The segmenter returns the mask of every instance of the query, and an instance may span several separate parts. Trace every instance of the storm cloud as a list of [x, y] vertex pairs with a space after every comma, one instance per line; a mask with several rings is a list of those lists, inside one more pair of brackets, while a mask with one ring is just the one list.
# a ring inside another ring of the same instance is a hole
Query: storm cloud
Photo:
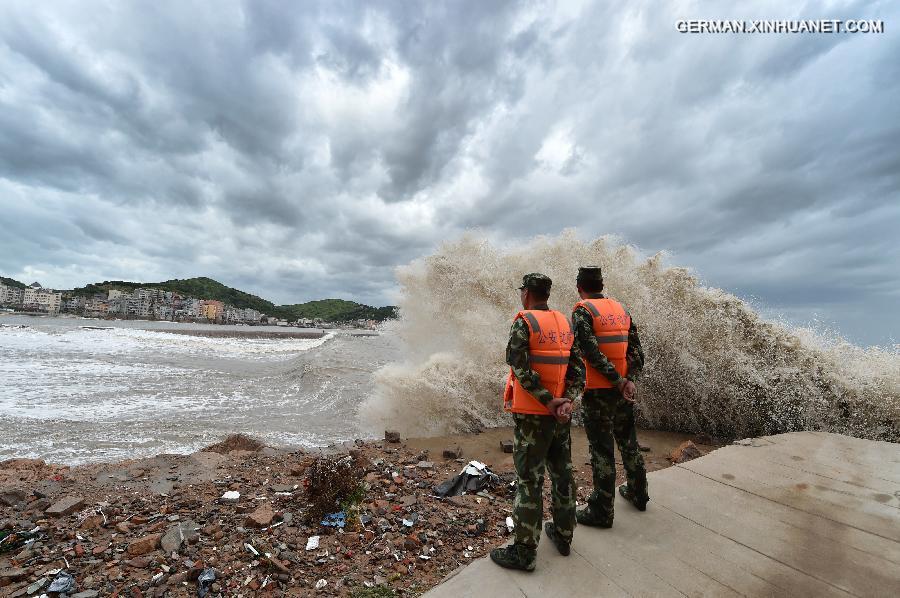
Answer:
[[[473, 227], [504, 243], [574, 227], [584, 239], [613, 233], [649, 253], [667, 249], [672, 262], [692, 267], [706, 283], [727, 289], [792, 322], [818, 321], [865, 345], [897, 342], [900, 288], [900, 45], [898, 7], [886, 2], [810, 3], [789, 9], [776, 2], [747, 2], [726, 11], [713, 2], [280, 2], [251, 0], [212, 2], [4, 2], [0, 9], [0, 274], [63, 289], [103, 279], [157, 280], [204, 275], [284, 304], [332, 296], [385, 305], [395, 298], [394, 269]], [[682, 34], [675, 29], [678, 19], [883, 19], [884, 34]]]

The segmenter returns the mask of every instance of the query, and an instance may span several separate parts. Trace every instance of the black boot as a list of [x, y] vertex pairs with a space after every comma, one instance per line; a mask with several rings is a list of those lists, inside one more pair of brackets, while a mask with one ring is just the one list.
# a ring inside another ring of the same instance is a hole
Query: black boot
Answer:
[[605, 528], [611, 528], [613, 524], [613, 519], [612, 515], [601, 516], [597, 514], [589, 506], [576, 512], [576, 520], [578, 524], [587, 526]]
[[649, 499], [646, 497], [641, 498], [636, 496], [627, 484], [624, 484], [618, 487], [619, 494], [640, 511], [646, 511], [646, 506]]
[[558, 533], [554, 523], [550, 522], [546, 522], [544, 526], [544, 530], [547, 536], [553, 543], [562, 556], [569, 556], [570, 552], [570, 542], [562, 538]]
[[490, 553], [491, 560], [502, 567], [506, 568], [526, 571], [530, 572], [535, 569], [536, 553], [536, 549], [518, 544], [513, 544], [501, 548], [493, 549]]

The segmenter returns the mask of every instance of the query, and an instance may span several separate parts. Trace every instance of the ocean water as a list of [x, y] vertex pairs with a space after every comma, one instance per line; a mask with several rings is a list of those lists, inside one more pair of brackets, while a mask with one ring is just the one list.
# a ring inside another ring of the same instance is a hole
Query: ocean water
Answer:
[[550, 306], [568, 314], [577, 299], [574, 281], [579, 265], [603, 266], [608, 294], [626, 304], [637, 324], [648, 361], [639, 384], [638, 423], [651, 428], [738, 438], [800, 430], [824, 430], [876, 440], [900, 442], [900, 353], [897, 346], [860, 348], [835, 335], [765, 319], [743, 300], [718, 289], [706, 287], [690, 271], [668, 265], [664, 255], [647, 256], [610, 238], [582, 241], [573, 232], [501, 248], [473, 233], [399, 269], [401, 320], [390, 323], [376, 336], [357, 336], [334, 330], [320, 340], [217, 338], [165, 333], [176, 323], [116, 322], [110, 330], [82, 329], [87, 320], [0, 315], [0, 459], [29, 456], [70, 463], [196, 450], [232, 432], [244, 432], [278, 445], [319, 446], [360, 437], [374, 437], [390, 427], [410, 436], [437, 435], [511, 424], [509, 415], [501, 411], [500, 394], [507, 371], [503, 354], [512, 317], [519, 310], [517, 285], [525, 272], [542, 271], [555, 280]]
[[[165, 452], [187, 452], [201, 448], [234, 431], [250, 434], [277, 445], [320, 446], [357, 437], [362, 433], [357, 412], [362, 399], [372, 388], [372, 373], [393, 358], [397, 349], [394, 335], [361, 336], [350, 331], [329, 331], [320, 339], [274, 338], [217, 338], [166, 333], [167, 328], [223, 330], [218, 326], [144, 322], [102, 322], [82, 319], [4, 315], [0, 317], [0, 459], [32, 456], [63, 463], [115, 460]], [[97, 325], [108, 329], [83, 328]]]

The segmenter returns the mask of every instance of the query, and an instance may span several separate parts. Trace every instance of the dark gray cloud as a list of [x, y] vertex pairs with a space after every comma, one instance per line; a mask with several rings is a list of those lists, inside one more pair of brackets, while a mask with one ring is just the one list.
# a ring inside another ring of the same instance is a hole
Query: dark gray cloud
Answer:
[[[747, 2], [723, 15], [717, 5], [595, 2], [284, 2], [250, 0], [201, 3], [6, 2], [0, 12], [0, 273], [59, 287], [112, 278], [147, 280], [206, 275], [283, 303], [337, 295], [382, 305], [394, 297], [393, 268], [474, 226], [502, 242], [576, 227], [584, 238], [614, 232], [649, 252], [668, 249], [676, 262], [694, 267], [706, 282], [751, 298], [767, 311], [801, 322], [816, 319], [863, 343], [886, 343], [899, 336], [900, 248], [894, 239], [900, 222], [900, 36], [892, 30], [900, 10], [885, 3], [851, 2], [825, 8], [813, 2], [790, 10], [775, 2]], [[692, 18], [852, 18], [885, 20], [887, 33], [867, 35], [687, 35], [676, 32], [675, 21]]]

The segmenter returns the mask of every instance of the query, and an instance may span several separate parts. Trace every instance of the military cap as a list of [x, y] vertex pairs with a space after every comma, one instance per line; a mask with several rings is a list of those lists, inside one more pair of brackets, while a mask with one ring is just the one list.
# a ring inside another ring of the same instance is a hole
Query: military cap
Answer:
[[577, 276], [577, 282], [588, 281], [593, 281], [602, 282], [603, 278], [601, 268], [598, 266], [589, 266], [585, 267], [580, 267]]
[[530, 273], [523, 276], [522, 284], [518, 289], [527, 289], [547, 293], [549, 293], [552, 285], [552, 280], [546, 275], [538, 273]]

